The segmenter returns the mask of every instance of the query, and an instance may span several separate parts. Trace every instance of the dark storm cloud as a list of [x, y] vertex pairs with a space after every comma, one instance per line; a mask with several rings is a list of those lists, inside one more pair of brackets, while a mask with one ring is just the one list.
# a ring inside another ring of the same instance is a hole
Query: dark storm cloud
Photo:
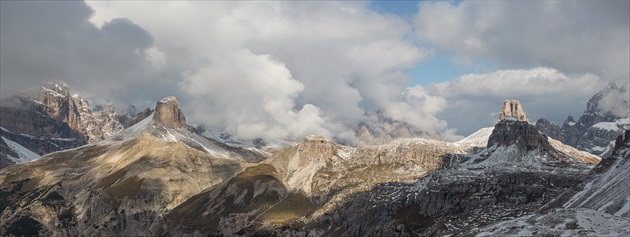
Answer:
[[[103, 25], [101, 30], [88, 21], [93, 12], [84, 2], [74, 1], [8, 1], [1, 1], [1, 56], [0, 71], [2, 98], [45, 81], [63, 81], [70, 85], [72, 90], [95, 100], [112, 99], [117, 103], [131, 98], [131, 94], [138, 99], [152, 100], [163, 95], [153, 95], [152, 93], [167, 92], [159, 87], [169, 84], [159, 80], [159, 76], [146, 58], [146, 50], [152, 46], [154, 41], [151, 34], [127, 19], [114, 19]], [[151, 80], [157, 80], [157, 83], [146, 83]], [[146, 88], [146, 91], [138, 91], [138, 88]]]

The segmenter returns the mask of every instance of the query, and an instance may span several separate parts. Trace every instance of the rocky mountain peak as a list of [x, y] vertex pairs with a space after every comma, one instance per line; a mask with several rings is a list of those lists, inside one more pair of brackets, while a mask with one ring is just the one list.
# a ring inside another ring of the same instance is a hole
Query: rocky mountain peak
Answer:
[[316, 135], [312, 135], [310, 136], [306, 136], [303, 140], [298, 146], [298, 150], [299, 150], [301, 154], [308, 154], [308, 157], [313, 158], [313, 160], [319, 160], [330, 159], [334, 155], [338, 145], [322, 136]]
[[557, 123], [555, 123], [543, 118], [540, 118], [536, 123], [535, 125], [538, 130], [543, 133], [552, 138], [557, 140], [561, 140], [563, 139], [563, 135], [562, 131], [560, 127]]
[[523, 121], [527, 122], [528, 120], [522, 108], [522, 106], [518, 100], [505, 100], [505, 101], [502, 108], [500, 113], [499, 120], [501, 121], [512, 118], [518, 121]]
[[551, 148], [547, 136], [540, 133], [536, 127], [524, 121], [499, 121], [496, 125], [488, 141], [487, 147], [489, 148], [493, 146], [509, 146], [515, 144], [519, 147], [529, 151], [540, 148]]
[[174, 96], [169, 96], [157, 102], [153, 118], [155, 122], [163, 125], [168, 128], [175, 128], [173, 129], [182, 128], [186, 128], [186, 120], [184, 115], [177, 100]]
[[500, 119], [497, 123], [488, 141], [487, 147], [489, 148], [495, 146], [509, 146], [515, 144], [520, 148], [527, 150], [532, 150], [540, 148], [547, 149], [552, 148], [549, 143], [547, 136], [539, 132], [539, 130], [533, 125], [529, 124], [525, 114], [519, 101], [517, 100], [506, 100], [503, 105], [500, 115]]

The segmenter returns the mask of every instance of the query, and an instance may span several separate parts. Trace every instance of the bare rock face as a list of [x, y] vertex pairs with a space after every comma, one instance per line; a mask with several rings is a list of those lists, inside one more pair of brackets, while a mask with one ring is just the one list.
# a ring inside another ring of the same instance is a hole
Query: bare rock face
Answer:
[[499, 122], [496, 125], [488, 141], [487, 147], [489, 148], [495, 146], [509, 146], [515, 144], [528, 151], [540, 148], [547, 149], [553, 149], [549, 144], [547, 136], [540, 133], [536, 127], [528, 123], [526, 116], [523, 110], [522, 106], [518, 100], [506, 100], [501, 110]]
[[554, 139], [558, 140], [562, 140], [563, 136], [562, 131], [559, 125], [548, 120], [543, 118], [540, 118], [536, 123], [536, 128], [541, 132]]
[[181, 128], [186, 128], [186, 120], [184, 115], [177, 100], [174, 96], [169, 96], [157, 102], [154, 114], [154, 118], [155, 122], [163, 125], [168, 128], [172, 128], [176, 129]]
[[[0, 124], [2, 128], [1, 135], [40, 155], [71, 148], [105, 139], [122, 130], [123, 126], [119, 122], [112, 105], [99, 106], [93, 111], [87, 100], [78, 95], [72, 95], [67, 85], [61, 82], [47, 82], [38, 87], [29, 89], [16, 96], [4, 99], [0, 105]], [[5, 154], [0, 150], [0, 161]]]
[[124, 127], [130, 127], [134, 125], [143, 120], [149, 116], [154, 112], [154, 110], [149, 108], [146, 108], [145, 110], [138, 113], [132, 118], [125, 122]]
[[549, 143], [546, 135], [540, 133], [535, 126], [523, 121], [501, 121], [495, 125], [495, 128], [488, 141], [488, 148], [495, 146], [508, 146], [516, 144], [521, 148], [523, 148], [528, 151], [540, 148], [548, 150], [553, 149]]
[[518, 121], [523, 121], [527, 122], [528, 120], [525, 114], [519, 101], [517, 100], [506, 100], [503, 105], [500, 115], [499, 120], [502, 121], [507, 119], [510, 118], [516, 119]]
[[558, 139], [546, 131], [541, 129], [541, 131], [565, 144], [572, 146], [580, 150], [585, 151], [603, 157], [608, 156], [613, 149], [613, 144], [617, 136], [622, 135], [624, 130], [630, 129], [630, 100], [628, 87], [630, 83], [619, 84], [612, 82], [605, 88], [593, 96], [588, 102], [585, 111], [577, 120], [570, 116], [564, 121], [561, 130], [562, 136]]
[[112, 105], [98, 106], [100, 109], [93, 110], [90, 106], [87, 100], [78, 95], [71, 95], [70, 89], [66, 84], [59, 82], [55, 83], [49, 82], [43, 83], [41, 87], [27, 90], [12, 100], [21, 102], [11, 108], [4, 109], [0, 115], [0, 122], [3, 127], [15, 133], [22, 133], [39, 137], [67, 138], [78, 139], [90, 143], [105, 139], [123, 129], [122, 125], [118, 122], [116, 114]]

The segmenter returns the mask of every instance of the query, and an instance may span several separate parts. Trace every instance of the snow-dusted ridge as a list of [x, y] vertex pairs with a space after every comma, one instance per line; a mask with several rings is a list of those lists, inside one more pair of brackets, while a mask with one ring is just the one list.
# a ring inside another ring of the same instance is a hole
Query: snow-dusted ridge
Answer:
[[36, 153], [30, 150], [15, 142], [4, 137], [0, 138], [7, 144], [9, 148], [15, 152], [18, 156], [19, 157], [6, 156], [15, 163], [19, 163], [32, 161], [38, 159], [40, 156]]
[[233, 159], [246, 162], [257, 162], [264, 158], [255, 153], [244, 149], [229, 146], [215, 140], [209, 139], [198, 134], [184, 129], [179, 129], [167, 128], [158, 123], [154, 119], [154, 114], [151, 115], [134, 125], [126, 129], [103, 141], [96, 143], [98, 145], [105, 145], [139, 138], [144, 134], [148, 134], [164, 142], [171, 143], [182, 143], [189, 147], [203, 152], [217, 158]]

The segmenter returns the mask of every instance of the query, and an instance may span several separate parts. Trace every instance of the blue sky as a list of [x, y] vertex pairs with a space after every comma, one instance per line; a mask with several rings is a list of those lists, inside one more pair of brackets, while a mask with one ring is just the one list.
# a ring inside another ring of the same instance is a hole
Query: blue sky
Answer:
[[[410, 76], [409, 86], [419, 85], [424, 86], [431, 84], [454, 79], [461, 75], [472, 73], [482, 73], [497, 69], [496, 64], [491, 62], [476, 62], [472, 65], [464, 65], [453, 60], [453, 56], [435, 49], [433, 56], [415, 66], [407, 71], [409, 78]], [[420, 5], [420, 1], [372, 1], [370, 5], [376, 11], [383, 14], [392, 14], [397, 15], [404, 19], [413, 25], [413, 18], [417, 13]], [[414, 43], [420, 47], [426, 46], [414, 39]], [[453, 4], [457, 4], [462, 1], [449, 1]]]

